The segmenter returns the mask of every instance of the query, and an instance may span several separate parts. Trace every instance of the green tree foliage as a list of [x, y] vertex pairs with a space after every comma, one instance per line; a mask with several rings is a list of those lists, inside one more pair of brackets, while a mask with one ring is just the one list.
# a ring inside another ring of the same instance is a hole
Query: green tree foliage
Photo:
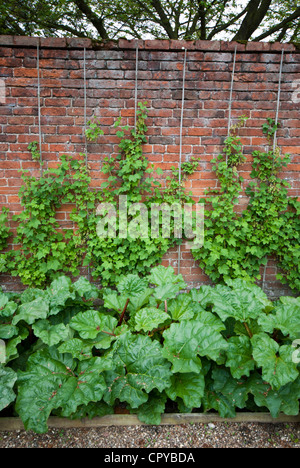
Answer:
[[200, 39], [207, 40], [218, 39], [239, 40], [243, 41], [268, 39], [283, 41], [291, 40], [298, 41], [300, 30], [299, 22], [300, 8], [296, 0], [248, 0], [242, 4], [235, 1], [214, 0], [209, 2], [204, 0], [148, 0], [144, 1], [136, 0], [117, 0], [113, 2], [94, 0], [8, 0], [0, 5], [0, 34], [61, 36], [60, 35], [70, 36], [89, 37], [102, 40], [113, 39], [118, 37], [139, 38]]

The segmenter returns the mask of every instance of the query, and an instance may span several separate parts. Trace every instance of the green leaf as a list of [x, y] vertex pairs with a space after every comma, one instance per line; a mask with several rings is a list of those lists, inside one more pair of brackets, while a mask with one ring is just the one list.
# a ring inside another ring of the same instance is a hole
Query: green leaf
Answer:
[[191, 408], [200, 408], [204, 394], [205, 383], [203, 374], [186, 373], [188, 374], [176, 374], [171, 377], [171, 386], [165, 390], [169, 398], [174, 401], [178, 398], [181, 398], [183, 401], [185, 406]]
[[105, 332], [112, 333], [112, 327], [117, 327], [117, 319], [103, 314], [97, 311], [93, 310], [86, 310], [88, 311], [78, 313], [75, 317], [72, 318], [70, 322], [70, 326], [79, 333], [80, 337], [84, 339], [95, 339], [101, 332]]
[[295, 304], [281, 304], [274, 309], [272, 314], [267, 315], [263, 315], [259, 317], [258, 322], [265, 332], [272, 333], [274, 329], [280, 330], [285, 336], [289, 335], [291, 339], [296, 339], [300, 334], [300, 307]]
[[18, 393], [16, 405], [16, 410], [20, 416], [27, 431], [31, 429], [38, 433], [43, 433], [47, 431], [47, 421], [51, 413], [54, 409], [61, 408], [63, 416], [67, 417], [76, 411], [79, 406], [86, 405], [90, 402], [100, 401], [106, 389], [106, 384], [102, 374], [103, 371], [111, 368], [111, 361], [108, 361], [104, 358], [92, 358], [92, 360], [80, 362], [76, 370], [76, 365], [69, 354], [63, 355], [59, 354], [54, 348], [50, 348], [40, 350], [29, 357], [25, 373], [19, 371], [18, 378]]
[[44, 299], [39, 297], [33, 301], [28, 303], [22, 304], [19, 308], [17, 313], [14, 317], [12, 323], [14, 326], [22, 320], [29, 324], [29, 325], [33, 324], [36, 320], [41, 319], [46, 319], [49, 313], [49, 303], [44, 300]]
[[255, 367], [255, 363], [252, 356], [252, 347], [251, 342], [249, 337], [246, 336], [230, 337], [228, 341], [227, 355], [226, 366], [230, 368], [231, 373], [234, 378], [239, 379], [244, 375], [249, 377], [250, 373]]
[[148, 332], [153, 330], [161, 325], [165, 322], [170, 319], [169, 315], [159, 309], [151, 307], [147, 307], [149, 308], [144, 308], [139, 310], [134, 316], [135, 325], [134, 329], [137, 331], [141, 331]]
[[297, 365], [292, 360], [293, 347], [286, 345], [281, 346], [267, 335], [263, 333], [254, 336], [251, 340], [253, 348], [253, 356], [258, 366], [262, 368], [262, 377], [271, 385], [274, 390], [277, 390], [281, 387], [297, 379], [299, 373], [297, 370]]
[[88, 300], [91, 299], [95, 299], [99, 297], [99, 292], [97, 288], [89, 282], [86, 278], [82, 277], [81, 277], [74, 283], [73, 284], [73, 288], [81, 298], [83, 297]]
[[222, 418], [228, 418], [235, 417], [236, 413], [236, 407], [243, 409], [246, 405], [248, 397], [248, 388], [245, 382], [234, 379], [228, 370], [220, 368], [215, 368], [212, 372], [212, 379], [208, 380], [203, 400], [203, 404], [206, 412], [214, 408], [219, 413]]
[[220, 318], [224, 321], [229, 317], [233, 317], [235, 320], [248, 323], [252, 319], [257, 319], [262, 313], [264, 309], [264, 304], [256, 297], [254, 292], [243, 287], [237, 289], [231, 290], [228, 288], [221, 286], [217, 286], [215, 289], [213, 303], [213, 311], [218, 314]]
[[114, 310], [119, 313], [121, 313], [125, 306], [127, 299], [122, 296], [118, 295], [118, 293], [114, 291], [107, 291], [109, 292], [104, 292], [103, 297], [104, 302], [104, 306], [105, 308]]
[[120, 336], [114, 347], [112, 354], [112, 358], [117, 367], [115, 371], [107, 374], [107, 380], [109, 391], [105, 394], [104, 399], [108, 404], [112, 404], [116, 399], [127, 402], [133, 408], [138, 408], [148, 400], [148, 395], [154, 388], [161, 392], [170, 385], [170, 377], [171, 375], [169, 363], [162, 357], [161, 346], [158, 341], [152, 341], [149, 337], [141, 335], [133, 335], [128, 332]]
[[130, 274], [121, 279], [117, 284], [117, 288], [121, 295], [127, 299], [127, 298], [139, 296], [142, 293], [147, 289], [148, 285], [147, 281], [145, 279], [141, 279], [138, 275]]
[[299, 376], [294, 382], [291, 382], [277, 390], [273, 390], [269, 384], [263, 380], [261, 376], [257, 372], [248, 380], [248, 386], [249, 390], [254, 396], [255, 404], [259, 407], [264, 407], [269, 410], [273, 418], [277, 418], [281, 412], [290, 416], [297, 416], [299, 413], [300, 385], [300, 380]]
[[64, 324], [53, 325], [52, 326], [48, 320], [38, 320], [33, 326], [33, 330], [35, 335], [39, 338], [46, 344], [49, 346], [52, 346], [57, 344], [68, 339], [70, 332], [69, 326], [65, 326]]
[[172, 373], [194, 373], [199, 374], [202, 369], [202, 364], [200, 358], [197, 356], [198, 352], [199, 340], [195, 332], [195, 321], [183, 321], [179, 323], [173, 323], [168, 330], [163, 333], [164, 341], [164, 345], [162, 353], [165, 358], [172, 363]]
[[13, 389], [15, 383], [17, 379], [17, 375], [15, 371], [7, 367], [3, 367], [0, 363], [0, 411], [7, 407], [11, 403], [15, 400], [16, 396]]
[[161, 424], [161, 415], [164, 413], [167, 400], [167, 397], [165, 393], [161, 393], [155, 390], [149, 394], [148, 401], [143, 404], [138, 408], [137, 413], [139, 420], [144, 423], [151, 425], [157, 425]]
[[186, 284], [183, 279], [182, 275], [175, 275], [174, 269], [171, 267], [164, 267], [161, 265], [157, 267], [156, 267], [151, 270], [151, 274], [149, 276], [149, 282], [154, 285], [159, 286], [164, 286], [172, 284], [177, 284], [178, 288], [178, 291], [185, 288]]
[[197, 310], [201, 310], [201, 306], [194, 302], [191, 297], [185, 294], [180, 294], [174, 299], [170, 300], [168, 307], [168, 311], [171, 315], [172, 319], [175, 321], [188, 320], [193, 318]]
[[54, 315], [61, 311], [65, 305], [68, 299], [75, 300], [76, 295], [74, 291], [71, 291], [71, 285], [72, 283], [70, 278], [62, 276], [57, 279], [53, 281], [47, 291], [50, 302], [50, 315]]
[[73, 338], [65, 342], [59, 346], [58, 350], [61, 354], [66, 353], [68, 353], [72, 355], [72, 357], [77, 359], [81, 361], [82, 360], [90, 359], [92, 356], [92, 352], [93, 344], [87, 342], [77, 338]]

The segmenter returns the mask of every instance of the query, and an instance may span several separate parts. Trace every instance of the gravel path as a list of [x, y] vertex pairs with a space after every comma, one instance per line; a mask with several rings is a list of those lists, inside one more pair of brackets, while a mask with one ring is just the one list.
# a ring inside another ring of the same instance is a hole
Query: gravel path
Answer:
[[28, 432], [22, 431], [0, 432], [0, 448], [109, 448], [113, 449], [122, 448], [185, 448], [189, 449], [196, 448], [300, 448], [300, 423], [280, 424], [256, 423], [229, 423], [194, 424], [188, 424], [169, 426], [131, 426], [76, 429], [49, 429], [48, 434], [37, 435], [30, 431]]

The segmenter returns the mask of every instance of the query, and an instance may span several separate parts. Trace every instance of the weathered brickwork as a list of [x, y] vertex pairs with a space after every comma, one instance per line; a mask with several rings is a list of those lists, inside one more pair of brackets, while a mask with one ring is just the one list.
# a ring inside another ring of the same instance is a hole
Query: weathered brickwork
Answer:
[[[279, 118], [282, 126], [278, 134], [278, 141], [283, 153], [291, 154], [291, 163], [281, 175], [291, 183], [290, 195], [299, 197], [300, 143], [300, 51], [290, 44], [249, 43], [245, 44], [203, 41], [188, 42], [159, 40], [147, 41], [131, 41], [121, 40], [117, 43], [106, 43], [102, 47], [84, 39], [38, 38], [0, 36], [0, 206], [8, 206], [12, 215], [21, 211], [18, 192], [22, 183], [19, 169], [26, 169], [39, 176], [39, 163], [33, 162], [27, 144], [39, 140], [38, 92], [38, 49], [39, 55], [42, 155], [46, 168], [54, 167], [62, 154], [78, 155], [85, 152], [84, 123], [85, 109], [88, 120], [94, 116], [100, 120], [104, 133], [95, 144], [88, 144], [88, 155], [93, 187], [100, 187], [102, 182], [100, 169], [104, 156], [118, 152], [118, 141], [113, 123], [121, 115], [123, 125], [134, 125], [135, 102], [136, 48], [138, 44], [138, 101], [147, 101], [149, 110], [148, 127], [148, 141], [143, 148], [150, 161], [164, 170], [163, 180], [171, 167], [179, 163], [180, 123], [182, 96], [184, 53], [183, 47], [187, 48], [182, 143], [182, 161], [192, 156], [200, 157], [199, 170], [187, 180], [186, 185], [197, 201], [208, 187], [215, 187], [217, 183], [210, 160], [220, 152], [228, 131], [229, 103], [232, 76], [234, 52], [237, 48], [232, 100], [232, 121], [242, 115], [249, 117], [246, 127], [240, 131], [247, 161], [242, 168], [246, 185], [250, 177], [252, 151], [266, 147], [266, 141], [261, 128], [267, 117], [275, 118], [276, 113], [281, 55], [284, 49]], [[183, 248], [181, 252], [181, 272], [188, 283], [193, 286], [208, 282], [207, 278], [195, 263], [190, 252]], [[276, 281], [276, 263], [270, 259], [267, 269], [267, 284], [275, 289], [280, 287]], [[174, 248], [164, 257], [163, 264], [177, 268], [178, 254]], [[63, 227], [71, 226], [68, 218], [69, 206], [65, 206], [56, 214]], [[17, 281], [2, 275], [0, 283], [10, 289], [20, 287]], [[86, 67], [86, 102], [84, 86], [84, 52]], [[241, 207], [248, 202], [244, 195], [240, 201]], [[12, 221], [12, 231], [16, 227]]]

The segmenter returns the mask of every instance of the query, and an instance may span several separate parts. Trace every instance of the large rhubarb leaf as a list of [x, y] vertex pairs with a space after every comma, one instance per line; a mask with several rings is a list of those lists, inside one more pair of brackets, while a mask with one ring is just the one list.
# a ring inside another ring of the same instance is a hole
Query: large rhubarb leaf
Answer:
[[172, 376], [171, 381], [171, 386], [165, 390], [169, 398], [174, 401], [178, 398], [182, 399], [185, 406], [189, 408], [200, 408], [204, 394], [205, 383], [203, 374], [197, 374], [192, 373], [188, 374], [176, 374]]
[[281, 346], [266, 334], [262, 333], [254, 336], [251, 340], [253, 348], [253, 357], [258, 366], [262, 368], [262, 377], [271, 385], [274, 390], [277, 390], [290, 382], [296, 380], [299, 375], [297, 368], [297, 364], [293, 362], [292, 358], [293, 350], [292, 346], [286, 345]]
[[46, 319], [49, 313], [49, 303], [42, 298], [38, 297], [38, 298], [31, 302], [22, 304], [19, 308], [17, 313], [12, 320], [12, 324], [14, 325], [18, 324], [22, 320], [26, 322], [27, 324], [32, 325], [36, 320], [41, 319]]
[[198, 311], [202, 309], [200, 305], [193, 301], [191, 296], [184, 294], [180, 294], [174, 299], [170, 300], [168, 307], [168, 311], [174, 321], [179, 321], [192, 319]]
[[7, 367], [3, 367], [0, 363], [0, 411], [1, 411], [14, 401], [16, 396], [13, 389], [15, 383], [17, 379], [17, 374], [11, 369]]
[[142, 293], [148, 288], [148, 283], [145, 278], [140, 278], [138, 275], [130, 274], [121, 279], [117, 284], [117, 288], [119, 292], [123, 297], [127, 298], [139, 296]]
[[190, 372], [200, 373], [202, 366], [201, 360], [198, 355], [205, 356], [217, 361], [220, 358], [221, 352], [227, 348], [227, 344], [220, 332], [225, 329], [223, 323], [211, 313], [206, 311], [200, 311], [194, 320], [187, 321], [183, 321], [179, 323], [173, 323], [169, 329], [164, 332], [164, 343], [163, 354], [172, 364], [172, 372], [177, 373], [192, 373]]
[[102, 374], [104, 370], [111, 369], [112, 365], [111, 361], [104, 358], [93, 358], [89, 361], [84, 361], [78, 365], [76, 370], [76, 362], [71, 358], [69, 354], [63, 355], [59, 354], [54, 348], [48, 348], [39, 351], [29, 357], [25, 373], [19, 371], [18, 378], [19, 385], [16, 406], [16, 410], [20, 416], [27, 430], [31, 429], [39, 433], [47, 432], [47, 421], [51, 413], [54, 409], [63, 408], [63, 414], [67, 416], [75, 411], [79, 405], [86, 405], [90, 402], [100, 401], [106, 388], [106, 384]]
[[178, 290], [186, 287], [186, 284], [183, 279], [182, 275], [175, 275], [174, 269], [171, 267], [163, 267], [161, 264], [160, 266], [153, 268], [149, 276], [149, 282], [154, 285], [157, 286], [163, 286], [171, 284], [177, 284], [178, 286]]
[[134, 323], [135, 321], [134, 329], [137, 331], [141, 331], [148, 332], [153, 330], [157, 328], [165, 322], [169, 320], [170, 318], [168, 314], [159, 309], [151, 307], [147, 307], [139, 310], [134, 316]]
[[230, 368], [231, 373], [234, 378], [239, 379], [243, 376], [249, 376], [251, 371], [255, 369], [255, 363], [252, 356], [252, 347], [251, 342], [249, 337], [245, 336], [238, 336], [229, 338], [228, 342], [226, 366]]
[[250, 392], [254, 395], [254, 400], [257, 406], [267, 408], [270, 412], [273, 418], [277, 418], [281, 412], [290, 416], [297, 416], [299, 413], [300, 385], [300, 377], [277, 390], [273, 390], [269, 383], [264, 381], [258, 373], [254, 373], [250, 378], [247, 384]]
[[233, 378], [228, 370], [220, 368], [215, 368], [212, 372], [211, 378], [207, 378], [206, 383], [205, 394], [203, 400], [203, 405], [206, 412], [212, 409], [216, 410], [222, 418], [235, 417], [236, 413], [236, 407], [243, 409], [246, 405], [248, 397], [248, 388], [245, 382], [241, 380], [237, 380]]
[[75, 300], [76, 294], [71, 287], [72, 285], [71, 279], [65, 276], [62, 276], [57, 279], [55, 279], [47, 289], [47, 293], [50, 301], [50, 315], [55, 315], [63, 309], [69, 299]]
[[80, 337], [84, 339], [95, 339], [99, 334], [106, 335], [110, 343], [113, 336], [113, 332], [117, 325], [117, 319], [108, 315], [103, 314], [95, 310], [87, 310], [87, 311], [78, 313], [75, 317], [72, 318], [70, 322], [70, 326], [79, 333]]
[[213, 311], [218, 314], [220, 318], [224, 321], [229, 317], [231, 317], [238, 321], [248, 323], [252, 319], [256, 319], [263, 313], [265, 306], [252, 290], [243, 288], [232, 289], [219, 285], [215, 288], [213, 306]]
[[51, 325], [48, 320], [39, 320], [33, 324], [33, 330], [35, 335], [39, 338], [46, 344], [49, 346], [52, 346], [66, 340], [70, 337], [70, 328], [62, 323], [57, 325]]
[[289, 335], [290, 339], [295, 339], [300, 336], [300, 307], [296, 304], [281, 304], [275, 308], [272, 314], [262, 315], [258, 320], [258, 322], [265, 332], [272, 333], [274, 329], [279, 330], [286, 336]]
[[173, 323], [168, 330], [163, 333], [164, 341], [164, 345], [162, 353], [165, 358], [172, 363], [172, 373], [200, 373], [202, 368], [202, 364], [198, 354], [199, 339], [195, 334], [195, 322], [183, 321], [179, 323]]
[[115, 371], [108, 373], [106, 377], [109, 390], [104, 397], [105, 401], [110, 405], [117, 399], [123, 402], [127, 402], [132, 408], [137, 408], [148, 400], [148, 395], [153, 389], [157, 389], [161, 392], [170, 385], [170, 364], [163, 358], [161, 344], [157, 341], [152, 341], [148, 336], [138, 335], [133, 335], [128, 332], [119, 337], [114, 346], [111, 356], [116, 366]]
[[167, 400], [167, 395], [163, 392], [161, 393], [154, 389], [149, 396], [148, 400], [143, 404], [136, 410], [131, 410], [131, 412], [137, 413], [138, 417], [140, 421], [150, 425], [157, 425], [161, 424], [161, 415], [165, 412], [165, 408]]

